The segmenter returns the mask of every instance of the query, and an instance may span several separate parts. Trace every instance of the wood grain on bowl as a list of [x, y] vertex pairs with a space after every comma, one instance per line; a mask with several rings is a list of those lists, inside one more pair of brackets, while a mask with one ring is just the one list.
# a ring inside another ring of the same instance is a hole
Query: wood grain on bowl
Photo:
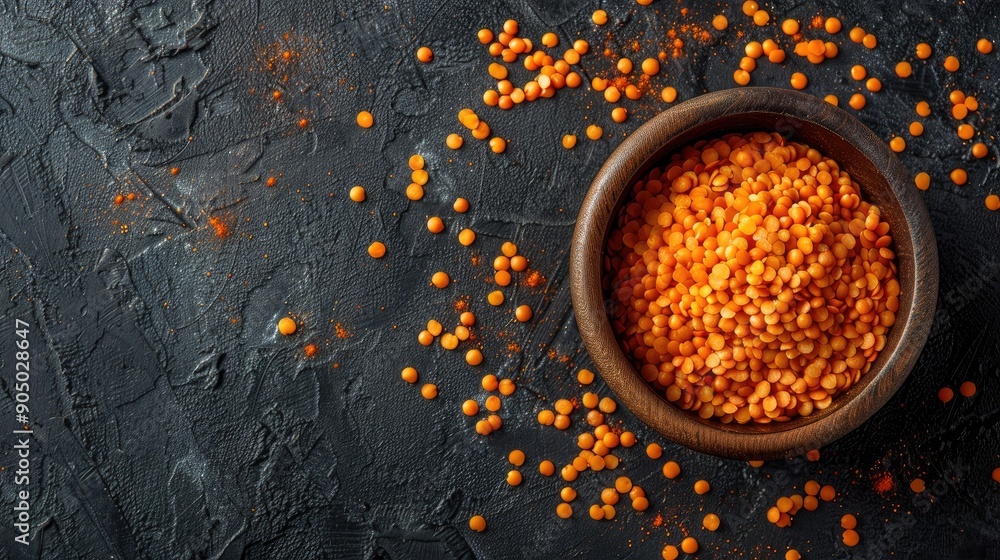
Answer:
[[[927, 210], [904, 169], [887, 145], [854, 117], [814, 96], [775, 88], [741, 88], [707, 94], [684, 102], [654, 118], [627, 138], [598, 172], [582, 205], [573, 237], [570, 266], [572, 296], [578, 326], [587, 348], [603, 377], [622, 403], [640, 419], [671, 440], [706, 453], [739, 459], [766, 459], [801, 454], [831, 442], [862, 424], [896, 392], [911, 370], [929, 333], [936, 305], [938, 275], [936, 246]], [[826, 409], [785, 422], [766, 424], [724, 424], [713, 419], [705, 420], [676, 408], [644, 381], [621, 350], [609, 323], [602, 281], [605, 240], [625, 196], [635, 180], [674, 151], [701, 138], [752, 130], [776, 131], [790, 140], [807, 144], [838, 162], [861, 187], [862, 198], [878, 206], [891, 228], [900, 285], [900, 305], [895, 325], [890, 329], [886, 345], [865, 375]]]

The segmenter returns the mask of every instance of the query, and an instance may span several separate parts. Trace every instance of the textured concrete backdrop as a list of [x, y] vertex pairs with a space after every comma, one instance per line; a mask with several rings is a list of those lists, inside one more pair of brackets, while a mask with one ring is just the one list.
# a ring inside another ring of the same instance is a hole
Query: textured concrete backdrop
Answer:
[[[782, 558], [788, 545], [814, 558], [999, 558], [1000, 488], [989, 476], [1000, 463], [1000, 252], [1000, 215], [986, 211], [982, 199], [997, 189], [998, 54], [980, 55], [973, 45], [983, 34], [1000, 41], [1000, 11], [993, 2], [763, 2], [774, 20], [830, 15], [843, 19], [839, 57], [815, 67], [791, 53], [783, 66], [762, 62], [751, 83], [787, 87], [791, 71], [807, 72], [810, 93], [847, 98], [862, 87], [847, 75], [851, 64], [862, 63], [885, 84], [856, 115], [884, 138], [905, 132], [918, 100], [929, 99], [934, 112], [900, 158], [911, 171], [929, 171], [935, 180], [923, 195], [932, 215], [941, 254], [941, 289], [933, 333], [909, 381], [888, 405], [861, 429], [822, 450], [821, 461], [772, 461], [759, 469], [670, 446], [622, 409], [611, 417], [682, 464], [682, 478], [668, 482], [639, 446], [621, 452], [621, 470], [581, 475], [573, 520], [554, 516], [562, 481], [537, 474], [540, 459], [565, 464], [573, 455], [581, 414], [567, 433], [537, 425], [534, 414], [557, 398], [580, 396], [575, 371], [590, 365], [573, 320], [566, 273], [569, 240], [582, 195], [599, 166], [623, 137], [666, 107], [656, 92], [672, 84], [683, 99], [732, 85], [745, 41], [779, 36], [777, 27], [755, 28], [736, 5], [668, 0], [605, 2], [611, 23], [598, 29], [589, 21], [597, 2], [241, 1], [3, 1], [0, 6], [0, 467], [0, 558], [349, 558], [392, 559], [657, 558], [662, 547], [692, 533], [701, 542], [700, 558]], [[603, 48], [641, 60], [664, 49], [670, 29], [686, 42], [678, 59], [671, 56], [625, 124], [611, 123], [610, 106], [586, 86], [504, 112], [482, 104], [490, 58], [474, 33], [512, 17], [537, 44], [542, 32], [556, 31], [563, 49], [580, 36], [594, 45], [579, 66], [586, 79], [613, 74]], [[13, 545], [14, 465], [14, 318], [31, 324], [32, 546]], [[465, 298], [480, 320], [474, 331], [486, 362], [472, 369], [458, 353], [418, 346], [415, 336], [429, 318], [456, 325], [455, 303]], [[514, 378], [519, 390], [503, 404], [504, 429], [479, 438], [459, 409], [464, 398], [484, 398], [478, 379], [487, 371]], [[515, 240], [546, 283], [511, 286], [505, 307], [486, 306], [492, 260], [504, 240]], [[781, 530], [764, 519], [767, 508], [811, 478], [834, 485], [841, 495]], [[645, 488], [653, 505], [641, 515], [622, 503], [615, 521], [593, 522], [584, 511], [621, 471]], [[457, 153], [443, 146], [461, 107], [474, 107], [510, 145], [501, 156], [469, 137]], [[970, 118], [992, 153], [972, 161], [948, 111], [947, 92], [956, 87], [979, 97], [982, 108]], [[404, 198], [412, 153], [424, 154], [431, 178], [423, 201]], [[427, 401], [398, 374], [408, 364], [441, 389], [437, 400]], [[508, 487], [506, 454], [515, 447], [527, 452], [523, 486]], [[839, 517], [857, 514], [862, 544], [851, 550], [840, 544]], [[968, 379], [978, 383], [978, 394], [942, 405], [935, 392]], [[879, 36], [874, 51], [850, 42], [845, 35], [856, 24]], [[275, 322], [288, 313], [303, 323], [294, 337], [276, 336]], [[431, 236], [423, 225], [428, 215], [444, 216], [449, 232]], [[446, 291], [429, 286], [431, 272], [444, 269], [454, 278]], [[364, 250], [374, 238], [387, 243], [387, 258], [373, 261]], [[962, 165], [972, 178], [961, 188], [947, 182], [947, 172]], [[898, 80], [891, 70], [903, 58], [914, 61], [914, 77]], [[531, 324], [513, 322], [513, 303], [535, 308]], [[479, 235], [471, 248], [459, 246], [454, 235], [468, 225]], [[604, 125], [607, 138], [591, 143], [583, 134], [591, 121]], [[488, 518], [487, 532], [473, 534], [466, 523], [475, 512]], [[363, 131], [353, 121], [361, 109], [373, 111], [376, 125]], [[434, 63], [419, 64], [412, 53], [421, 44], [434, 48]], [[369, 190], [365, 204], [351, 203], [346, 193], [356, 183]], [[718, 533], [700, 529], [707, 511], [723, 517]], [[945, 54], [960, 56], [962, 69], [953, 75], [941, 68]], [[708, 23], [717, 12], [729, 16], [730, 29], [717, 33]], [[696, 497], [690, 485], [700, 477], [712, 481], [712, 492]], [[919, 40], [934, 46], [931, 60], [913, 60]], [[572, 131], [581, 138], [576, 150], [563, 150], [559, 138]], [[468, 215], [450, 210], [456, 195], [472, 201]], [[918, 475], [929, 490], [916, 495], [907, 486]], [[312, 360], [302, 354], [309, 341], [320, 348]], [[137, 197], [116, 207], [114, 196], [129, 193]]]

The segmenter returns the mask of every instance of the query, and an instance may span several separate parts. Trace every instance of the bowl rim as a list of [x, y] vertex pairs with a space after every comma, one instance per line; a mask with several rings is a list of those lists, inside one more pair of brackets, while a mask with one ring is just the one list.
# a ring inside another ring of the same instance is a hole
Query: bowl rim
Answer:
[[[751, 87], [722, 90], [697, 96], [664, 111], [631, 133], [612, 153], [596, 175], [582, 203], [572, 239], [569, 268], [573, 308], [578, 328], [591, 358], [609, 387], [637, 418], [672, 441], [708, 454], [737, 459], [767, 459], [796, 456], [830, 443], [861, 425], [889, 400], [906, 379], [928, 337], [935, 311], [938, 289], [938, 261], [936, 243], [928, 212], [908, 173], [885, 142], [852, 115], [815, 96], [796, 91], [767, 87]], [[903, 329], [898, 342], [892, 349], [881, 370], [864, 374], [873, 377], [861, 391], [822, 416], [775, 425], [735, 425], [703, 420], [667, 402], [643, 380], [619, 347], [607, 315], [602, 284], [602, 265], [606, 235], [619, 199], [631, 185], [638, 171], [698, 138], [688, 139], [662, 151], [689, 131], [722, 118], [754, 113], [807, 122], [841, 138], [864, 156], [885, 179], [907, 225], [912, 251], [903, 257], [913, 260], [913, 292], [909, 306], [899, 309], [893, 329]]]

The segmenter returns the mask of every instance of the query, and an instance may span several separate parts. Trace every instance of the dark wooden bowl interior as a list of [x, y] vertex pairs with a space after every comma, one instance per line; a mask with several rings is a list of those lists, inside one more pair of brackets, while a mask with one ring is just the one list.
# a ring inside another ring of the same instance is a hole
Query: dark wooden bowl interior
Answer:
[[[802, 454], [837, 439], [864, 422], [894, 394], [910, 372], [926, 340], [935, 311], [938, 275], [936, 245], [928, 214], [910, 178], [886, 144], [852, 116], [814, 96], [773, 88], [745, 88], [709, 93], [678, 105], [656, 117], [628, 137], [599, 171], [581, 207], [572, 246], [570, 270], [574, 308], [581, 335], [600, 372], [619, 399], [633, 414], [668, 438], [702, 452], [738, 459], [765, 459]], [[714, 419], [706, 420], [677, 408], [644, 381], [621, 350], [607, 316], [609, 296], [602, 288], [602, 263], [607, 235], [630, 191], [631, 185], [652, 167], [666, 161], [673, 152], [700, 139], [756, 130], [777, 131], [790, 141], [805, 143], [838, 162], [861, 187], [862, 198], [878, 206], [891, 231], [901, 292], [896, 324], [889, 331], [886, 345], [862, 379], [824, 410], [785, 422], [764, 424], [724, 424]]]

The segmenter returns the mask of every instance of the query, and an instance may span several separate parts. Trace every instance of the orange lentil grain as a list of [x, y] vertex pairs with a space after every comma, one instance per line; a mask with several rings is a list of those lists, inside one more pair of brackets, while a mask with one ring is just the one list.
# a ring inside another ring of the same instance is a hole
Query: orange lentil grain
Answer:
[[915, 184], [919, 190], [927, 190], [930, 185], [930, 177], [928, 173], [924, 172], [919, 172], [915, 177]]
[[421, 394], [424, 398], [429, 400], [436, 398], [438, 393], [436, 385], [428, 383], [422, 386], [421, 390]]
[[379, 259], [385, 256], [386, 248], [384, 244], [378, 241], [374, 241], [369, 245], [368, 250], [369, 255], [373, 258]]
[[968, 180], [968, 174], [964, 169], [958, 168], [953, 170], [950, 174], [950, 178], [953, 182], [955, 184], [960, 186], [965, 184]]
[[1000, 210], [1000, 196], [993, 194], [989, 194], [985, 199], [985, 205], [988, 210], [995, 211]]
[[851, 547], [856, 546], [859, 542], [859, 536], [857, 532], [852, 529], [848, 529], [843, 532], [842, 537], [842, 541], [846, 546]]
[[459, 243], [464, 246], [468, 246], [472, 244], [475, 240], [476, 236], [474, 231], [468, 228], [465, 228], [459, 232], [458, 239]]
[[967, 397], [971, 397], [975, 395], [977, 389], [975, 384], [971, 381], [964, 381], [960, 386], [959, 391], [962, 396]]
[[[357, 124], [361, 127], [366, 129], [371, 127], [374, 123], [373, 116], [369, 111], [363, 110], [358, 113], [356, 118]], [[300, 122], [300, 127], [304, 127], [309, 123], [304, 118]]]

